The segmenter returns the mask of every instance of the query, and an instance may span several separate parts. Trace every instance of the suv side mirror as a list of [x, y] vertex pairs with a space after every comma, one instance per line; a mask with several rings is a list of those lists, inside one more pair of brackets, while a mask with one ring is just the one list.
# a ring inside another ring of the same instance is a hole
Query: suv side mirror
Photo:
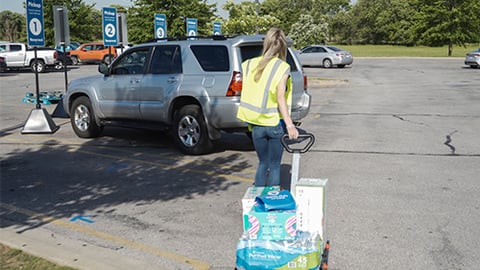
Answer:
[[105, 63], [101, 63], [100, 65], [99, 63], [98, 70], [99, 72], [105, 75], [108, 75], [108, 67]]

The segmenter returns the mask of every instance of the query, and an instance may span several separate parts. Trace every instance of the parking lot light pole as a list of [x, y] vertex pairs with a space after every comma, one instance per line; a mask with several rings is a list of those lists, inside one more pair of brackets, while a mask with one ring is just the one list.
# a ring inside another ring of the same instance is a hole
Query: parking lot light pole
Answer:
[[257, 18], [256, 23], [256, 34], [259, 34], [258, 17], [259, 15], [259, 7], [258, 9], [259, 4], [259, 0], [255, 0], [256, 6], [256, 20]]

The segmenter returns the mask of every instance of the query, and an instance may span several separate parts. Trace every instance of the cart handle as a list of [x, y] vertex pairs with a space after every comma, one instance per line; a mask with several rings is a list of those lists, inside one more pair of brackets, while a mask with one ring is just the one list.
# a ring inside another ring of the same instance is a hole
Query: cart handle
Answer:
[[[281, 138], [281, 142], [286, 151], [290, 153], [295, 153], [293, 152], [300, 153], [305, 153], [310, 150], [310, 149], [313, 145], [315, 141], [315, 138], [313, 134], [309, 133], [304, 133], [306, 134], [299, 134], [298, 138], [296, 139], [289, 139], [288, 134], [284, 134]], [[291, 147], [292, 143], [299, 142], [303, 141], [308, 139], [309, 140], [306, 145], [302, 148], [293, 148]]]

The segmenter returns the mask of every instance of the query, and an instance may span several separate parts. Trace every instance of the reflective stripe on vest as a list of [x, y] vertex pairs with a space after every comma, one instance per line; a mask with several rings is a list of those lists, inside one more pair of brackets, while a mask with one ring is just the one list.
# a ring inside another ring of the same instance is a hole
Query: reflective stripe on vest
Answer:
[[[264, 94], [262, 98], [261, 108], [252, 104], [242, 101], [240, 102], [240, 106], [242, 106], [248, 109], [256, 112], [262, 114], [274, 113], [278, 112], [278, 107], [272, 108], [267, 108], [270, 87], [274, 76], [282, 62], [280, 59], [277, 59], [270, 73], [264, 90]], [[247, 69], [246, 73], [248, 77], [248, 75], [250, 62], [250, 59], [247, 64]]]

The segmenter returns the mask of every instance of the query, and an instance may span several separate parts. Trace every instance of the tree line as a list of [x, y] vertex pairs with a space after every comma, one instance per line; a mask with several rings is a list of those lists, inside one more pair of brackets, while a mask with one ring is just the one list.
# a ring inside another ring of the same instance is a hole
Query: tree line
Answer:
[[[136, 44], [154, 38], [154, 14], [159, 13], [167, 15], [167, 36], [186, 36], [185, 18], [197, 18], [199, 35], [212, 35], [214, 21], [222, 22], [222, 32], [227, 35], [265, 33], [267, 29], [273, 26], [280, 26], [294, 42], [296, 49], [311, 44], [386, 44], [410, 46], [424, 45], [429, 46], [441, 46], [448, 45], [450, 57], [454, 45], [462, 46], [480, 43], [480, 1], [476, 0], [358, 0], [353, 6], [349, 0], [284, 0], [244, 1], [237, 4], [230, 0], [221, 7], [229, 13], [229, 18], [222, 18], [215, 15], [217, 8], [215, 4], [208, 4], [206, 0], [133, 0], [130, 7], [111, 5], [127, 15], [129, 42]], [[67, 7], [69, 13], [70, 39], [81, 43], [102, 39], [102, 17], [100, 9], [93, 4], [87, 4], [82, 0], [43, 0], [44, 12], [45, 36], [48, 46], [54, 45], [53, 20], [52, 5], [62, 5]], [[18, 41], [26, 41], [25, 15], [8, 11], [1, 11], [0, 18], [1, 40]]]

